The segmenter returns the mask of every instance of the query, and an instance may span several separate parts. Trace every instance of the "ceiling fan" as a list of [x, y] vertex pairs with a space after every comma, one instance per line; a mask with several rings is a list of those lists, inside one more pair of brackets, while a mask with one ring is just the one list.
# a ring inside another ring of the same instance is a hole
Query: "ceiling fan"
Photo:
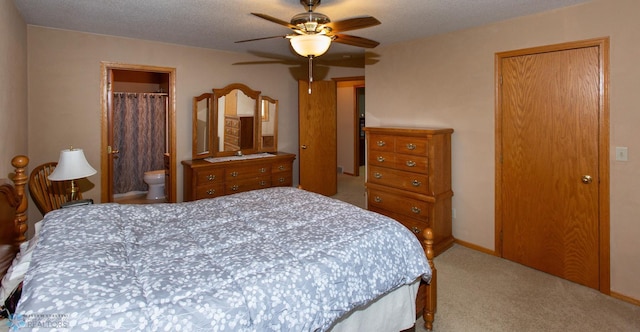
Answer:
[[300, 3], [307, 8], [307, 12], [301, 13], [296, 15], [288, 22], [265, 14], [257, 13], [250, 14], [291, 29], [293, 33], [285, 36], [276, 36], [257, 38], [238, 41], [235, 43], [240, 43], [275, 38], [287, 38], [295, 52], [299, 55], [309, 59], [309, 93], [311, 93], [312, 71], [312, 62], [313, 58], [323, 55], [329, 48], [332, 41], [353, 46], [368, 48], [374, 48], [380, 44], [376, 41], [365, 38], [339, 33], [340, 32], [366, 28], [381, 24], [382, 23], [372, 16], [366, 16], [354, 18], [333, 22], [326, 15], [313, 11], [321, 2], [321, 0], [300, 0]]

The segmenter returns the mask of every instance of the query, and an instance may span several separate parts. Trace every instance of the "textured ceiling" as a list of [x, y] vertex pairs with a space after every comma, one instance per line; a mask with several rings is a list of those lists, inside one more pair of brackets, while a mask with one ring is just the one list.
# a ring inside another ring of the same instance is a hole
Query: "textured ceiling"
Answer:
[[[27, 24], [48, 27], [149, 40], [229, 51], [248, 52], [265, 56], [274, 55], [294, 58], [285, 39], [271, 39], [245, 43], [234, 43], [234, 41], [261, 37], [284, 35], [290, 32], [287, 28], [253, 16], [251, 12], [263, 13], [288, 22], [293, 15], [306, 11], [298, 0], [13, 0]], [[400, 42], [472, 27], [507, 19], [582, 3], [589, 0], [322, 0], [316, 11], [327, 15], [334, 21], [366, 15], [374, 16], [381, 21], [381, 25], [345, 33], [379, 41], [382, 46]], [[341, 54], [346, 53], [363, 54], [363, 50], [356, 47], [334, 43], [328, 53]]]

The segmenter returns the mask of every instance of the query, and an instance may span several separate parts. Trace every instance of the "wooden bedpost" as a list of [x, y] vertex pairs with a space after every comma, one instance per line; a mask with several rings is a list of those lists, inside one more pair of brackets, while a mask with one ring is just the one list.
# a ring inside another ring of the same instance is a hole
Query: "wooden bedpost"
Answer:
[[428, 330], [432, 330], [437, 301], [437, 271], [433, 262], [434, 255], [435, 253], [433, 249], [434, 235], [431, 228], [426, 228], [423, 232], [425, 253], [432, 271], [431, 283], [427, 287], [425, 303], [423, 311], [423, 316], [425, 323], [425, 328]]
[[20, 203], [16, 210], [15, 222], [15, 229], [19, 232], [16, 241], [20, 243], [26, 240], [25, 234], [27, 230], [27, 217], [26, 213], [27, 207], [27, 199], [25, 190], [25, 186], [27, 182], [26, 168], [29, 161], [28, 157], [22, 155], [18, 155], [12, 159], [12, 166], [15, 167], [15, 175], [12, 180], [17, 194], [20, 198]]

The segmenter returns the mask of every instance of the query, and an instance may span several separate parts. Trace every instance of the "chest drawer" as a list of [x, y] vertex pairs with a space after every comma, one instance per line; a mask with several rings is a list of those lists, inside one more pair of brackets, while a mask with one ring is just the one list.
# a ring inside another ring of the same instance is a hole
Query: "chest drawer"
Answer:
[[402, 196], [378, 190], [370, 189], [368, 192], [368, 206], [372, 206], [391, 211], [413, 218], [415, 218], [424, 222], [428, 223], [429, 218], [430, 206], [428, 202]]
[[428, 176], [424, 174], [415, 173], [380, 167], [372, 166], [368, 166], [368, 181], [379, 184], [413, 192], [425, 194], [430, 194], [428, 186]]
[[396, 154], [395, 157], [394, 164], [396, 169], [405, 171], [422, 173], [428, 175], [428, 158], [425, 156], [412, 155], [404, 154]]
[[375, 134], [371, 134], [369, 142], [369, 149], [375, 151], [394, 152], [395, 146], [395, 136], [389, 135]]
[[196, 170], [196, 187], [205, 186], [209, 186], [215, 184], [222, 183], [224, 180], [224, 173], [223, 169], [219, 168], [213, 168], [209, 169]]
[[433, 227], [428, 223], [414, 219], [386, 210], [378, 208], [374, 206], [369, 208], [369, 210], [382, 214], [396, 220], [413, 232], [421, 243], [424, 239], [422, 232], [426, 227]]
[[232, 181], [235, 179], [243, 179], [247, 178], [258, 177], [271, 174], [271, 164], [256, 164], [258, 165], [243, 166], [239, 167], [227, 168], [225, 170], [225, 181]]
[[396, 154], [392, 152], [384, 151], [371, 151], [368, 155], [368, 165], [384, 167], [394, 168], [396, 161]]
[[406, 137], [400, 136], [395, 138], [395, 153], [418, 155], [427, 155], [428, 139], [423, 137]]

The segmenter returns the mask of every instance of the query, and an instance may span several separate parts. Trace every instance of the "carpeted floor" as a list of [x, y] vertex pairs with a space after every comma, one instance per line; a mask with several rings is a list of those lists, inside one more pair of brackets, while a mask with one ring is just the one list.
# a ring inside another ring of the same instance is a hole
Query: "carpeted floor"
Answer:
[[[601, 331], [640, 331], [640, 307], [611, 297], [594, 290], [521, 265], [516, 263], [457, 245], [434, 259], [438, 274], [438, 309], [435, 317], [434, 331]], [[423, 327], [423, 320], [419, 319], [417, 332], [427, 331]]]
[[[434, 259], [438, 273], [438, 309], [435, 317], [434, 331], [444, 332], [527, 331], [566, 331], [570, 332], [609, 331], [640, 331], [640, 307], [611, 297], [594, 290], [498, 257], [493, 256], [458, 245], [454, 246]], [[338, 174], [338, 193], [332, 197], [366, 208], [366, 201], [364, 182], [364, 169], [359, 177]], [[416, 332], [425, 332], [424, 322], [421, 317], [416, 324]]]

